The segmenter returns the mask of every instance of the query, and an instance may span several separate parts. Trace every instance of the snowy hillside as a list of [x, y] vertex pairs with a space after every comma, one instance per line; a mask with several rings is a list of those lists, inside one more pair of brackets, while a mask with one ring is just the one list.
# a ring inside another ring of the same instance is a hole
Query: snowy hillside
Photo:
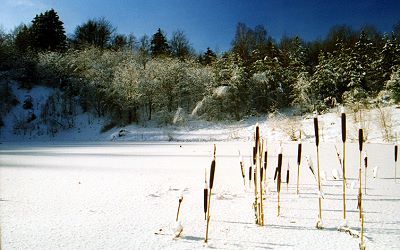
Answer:
[[[176, 125], [161, 125], [155, 120], [137, 125], [130, 125], [126, 127], [116, 127], [102, 134], [101, 129], [108, 123], [107, 119], [99, 118], [89, 113], [83, 113], [78, 104], [73, 105], [72, 109], [66, 116], [65, 105], [61, 103], [61, 94], [59, 90], [43, 87], [35, 87], [31, 90], [19, 89], [16, 84], [12, 85], [12, 91], [18, 101], [18, 105], [14, 106], [4, 119], [5, 126], [0, 130], [0, 141], [97, 141], [224, 141], [252, 141], [255, 125], [259, 124], [264, 137], [271, 142], [278, 141], [289, 141], [299, 139], [299, 128], [303, 131], [302, 139], [306, 141], [313, 141], [313, 130], [312, 115], [300, 116], [291, 116], [292, 110], [288, 110], [266, 116], [249, 117], [240, 121], [220, 122], [209, 122], [189, 116], [180, 118], [180, 123]], [[400, 129], [400, 110], [395, 106], [391, 106], [380, 109], [366, 110], [355, 113], [348, 112], [349, 139], [353, 141], [356, 137], [357, 128], [361, 126], [365, 131], [366, 141], [372, 143], [391, 142], [395, 139], [395, 135]], [[327, 142], [337, 142], [340, 125], [340, 110], [332, 109], [330, 113], [319, 115], [321, 134], [321, 140]], [[24, 104], [30, 99], [32, 103], [32, 108], [24, 108]], [[45, 111], [50, 108], [54, 108], [53, 113]], [[35, 118], [31, 120], [33, 113]], [[46, 117], [47, 112], [51, 114]]]

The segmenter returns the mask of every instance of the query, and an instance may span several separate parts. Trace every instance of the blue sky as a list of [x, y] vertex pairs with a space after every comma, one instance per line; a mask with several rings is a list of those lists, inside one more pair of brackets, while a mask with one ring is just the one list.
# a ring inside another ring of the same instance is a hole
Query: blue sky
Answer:
[[117, 32], [126, 34], [133, 33], [137, 38], [145, 34], [151, 36], [160, 28], [165, 31], [168, 37], [177, 29], [184, 31], [194, 48], [198, 51], [204, 51], [208, 46], [219, 52], [228, 50], [234, 37], [236, 24], [241, 21], [251, 27], [261, 24], [265, 26], [268, 32], [274, 39], [278, 40], [284, 35], [292, 36], [297, 35], [308, 41], [325, 37], [331, 27], [338, 24], [347, 24], [357, 29], [366, 24], [374, 24], [381, 32], [390, 32], [394, 24], [400, 20], [400, 0], [368, 0], [362, 1], [344, 0], [321, 0], [317, 1], [297, 0], [175, 0], [64, 0], [0, 0], [0, 25], [4, 30], [9, 31], [21, 23], [30, 23], [36, 14], [52, 8], [56, 10], [64, 24], [68, 34], [72, 34], [76, 26], [82, 24], [90, 18], [104, 17], [117, 27]]

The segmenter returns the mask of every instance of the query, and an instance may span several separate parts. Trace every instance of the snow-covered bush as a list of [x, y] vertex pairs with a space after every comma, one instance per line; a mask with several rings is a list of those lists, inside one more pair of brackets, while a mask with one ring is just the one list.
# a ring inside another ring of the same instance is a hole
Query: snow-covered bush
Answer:
[[392, 99], [397, 103], [400, 103], [400, 67], [397, 68], [397, 69], [393, 71], [391, 75], [389, 80], [386, 83], [386, 89], [390, 91]]
[[304, 72], [300, 74], [299, 75], [295, 83], [294, 82], [293, 90], [294, 94], [293, 103], [294, 105], [298, 106], [301, 112], [312, 112], [316, 110], [315, 105], [317, 101], [316, 98], [314, 91], [311, 84], [311, 80], [308, 74]]

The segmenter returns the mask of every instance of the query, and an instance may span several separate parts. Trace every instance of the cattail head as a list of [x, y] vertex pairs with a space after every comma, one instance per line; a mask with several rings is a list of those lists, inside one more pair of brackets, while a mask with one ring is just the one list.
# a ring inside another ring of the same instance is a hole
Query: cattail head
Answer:
[[396, 143], [394, 150], [395, 163], [396, 161], [397, 163], [398, 155], [398, 146]]
[[342, 142], [344, 143], [346, 140], [346, 114], [343, 112], [342, 111], [341, 118], [342, 134]]
[[255, 146], [257, 149], [259, 141], [260, 137], [260, 132], [258, 124], [256, 126], [255, 142]]
[[257, 148], [255, 147], [253, 147], [253, 165], [257, 164], [256, 163], [256, 160]]
[[302, 148], [302, 144], [300, 142], [298, 145], [298, 151], [297, 160], [297, 164], [300, 165], [301, 163]]
[[264, 168], [261, 167], [260, 170], [260, 179], [262, 182], [263, 178], [263, 172]]
[[281, 152], [278, 156], [278, 169], [281, 169], [282, 163], [282, 154]]
[[363, 134], [363, 129], [360, 128], [359, 131], [359, 151], [362, 151], [363, 149], [363, 141], [364, 143]]
[[204, 208], [204, 213], [207, 213], [208, 205], [208, 190], [207, 186], [205, 186], [204, 191], [204, 199], [203, 204], [204, 202], [204, 206], [203, 210]]
[[249, 179], [251, 182], [252, 178], [252, 165], [250, 165], [249, 170]]
[[209, 183], [210, 191], [213, 187], [214, 180], [215, 170], [216, 164], [215, 159], [214, 159], [211, 164], [210, 177], [210, 181]]
[[314, 118], [314, 125], [315, 135], [316, 145], [318, 148], [319, 144], [319, 134], [318, 119], [316, 115]]
[[289, 184], [289, 177], [290, 167], [288, 162], [287, 172], [286, 179], [286, 183]]
[[267, 161], [268, 157], [267, 159], [268, 153], [268, 151], [265, 151], [264, 156], [264, 170], [266, 170], [267, 166]]

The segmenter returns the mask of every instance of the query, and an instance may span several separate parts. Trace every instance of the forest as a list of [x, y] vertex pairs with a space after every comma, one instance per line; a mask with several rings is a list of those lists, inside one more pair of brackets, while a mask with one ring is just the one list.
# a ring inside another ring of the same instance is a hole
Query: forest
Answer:
[[[290, 37], [284, 36], [278, 41], [271, 37], [264, 26], [249, 27], [239, 22], [229, 50], [219, 53], [205, 47], [205, 52], [196, 52], [184, 31], [177, 30], [168, 37], [162, 29], [157, 29], [153, 35], [137, 37], [133, 34], [119, 34], [114, 26], [104, 18], [91, 19], [77, 26], [73, 34], [67, 36], [62, 21], [55, 10], [51, 9], [34, 17], [31, 24], [21, 25], [10, 32], [0, 31], [0, 97], [2, 105], [0, 112], [1, 118], [16, 104], [10, 91], [10, 82], [17, 81], [24, 89], [39, 85], [59, 89], [61, 94], [57, 97], [63, 105], [62, 116], [74, 116], [78, 106], [85, 112], [91, 112], [100, 117], [110, 117], [112, 126], [156, 120], [169, 125], [177, 111], [205, 120], [239, 120], [247, 116], [269, 114], [284, 108], [295, 108], [299, 114], [316, 111], [321, 113], [338, 105], [344, 105], [354, 109], [369, 108], [400, 102], [400, 22], [394, 25], [391, 34], [383, 34], [372, 25], [366, 25], [358, 30], [346, 25], [333, 26], [325, 38], [306, 42], [300, 36]], [[48, 110], [54, 103], [48, 102]]]

